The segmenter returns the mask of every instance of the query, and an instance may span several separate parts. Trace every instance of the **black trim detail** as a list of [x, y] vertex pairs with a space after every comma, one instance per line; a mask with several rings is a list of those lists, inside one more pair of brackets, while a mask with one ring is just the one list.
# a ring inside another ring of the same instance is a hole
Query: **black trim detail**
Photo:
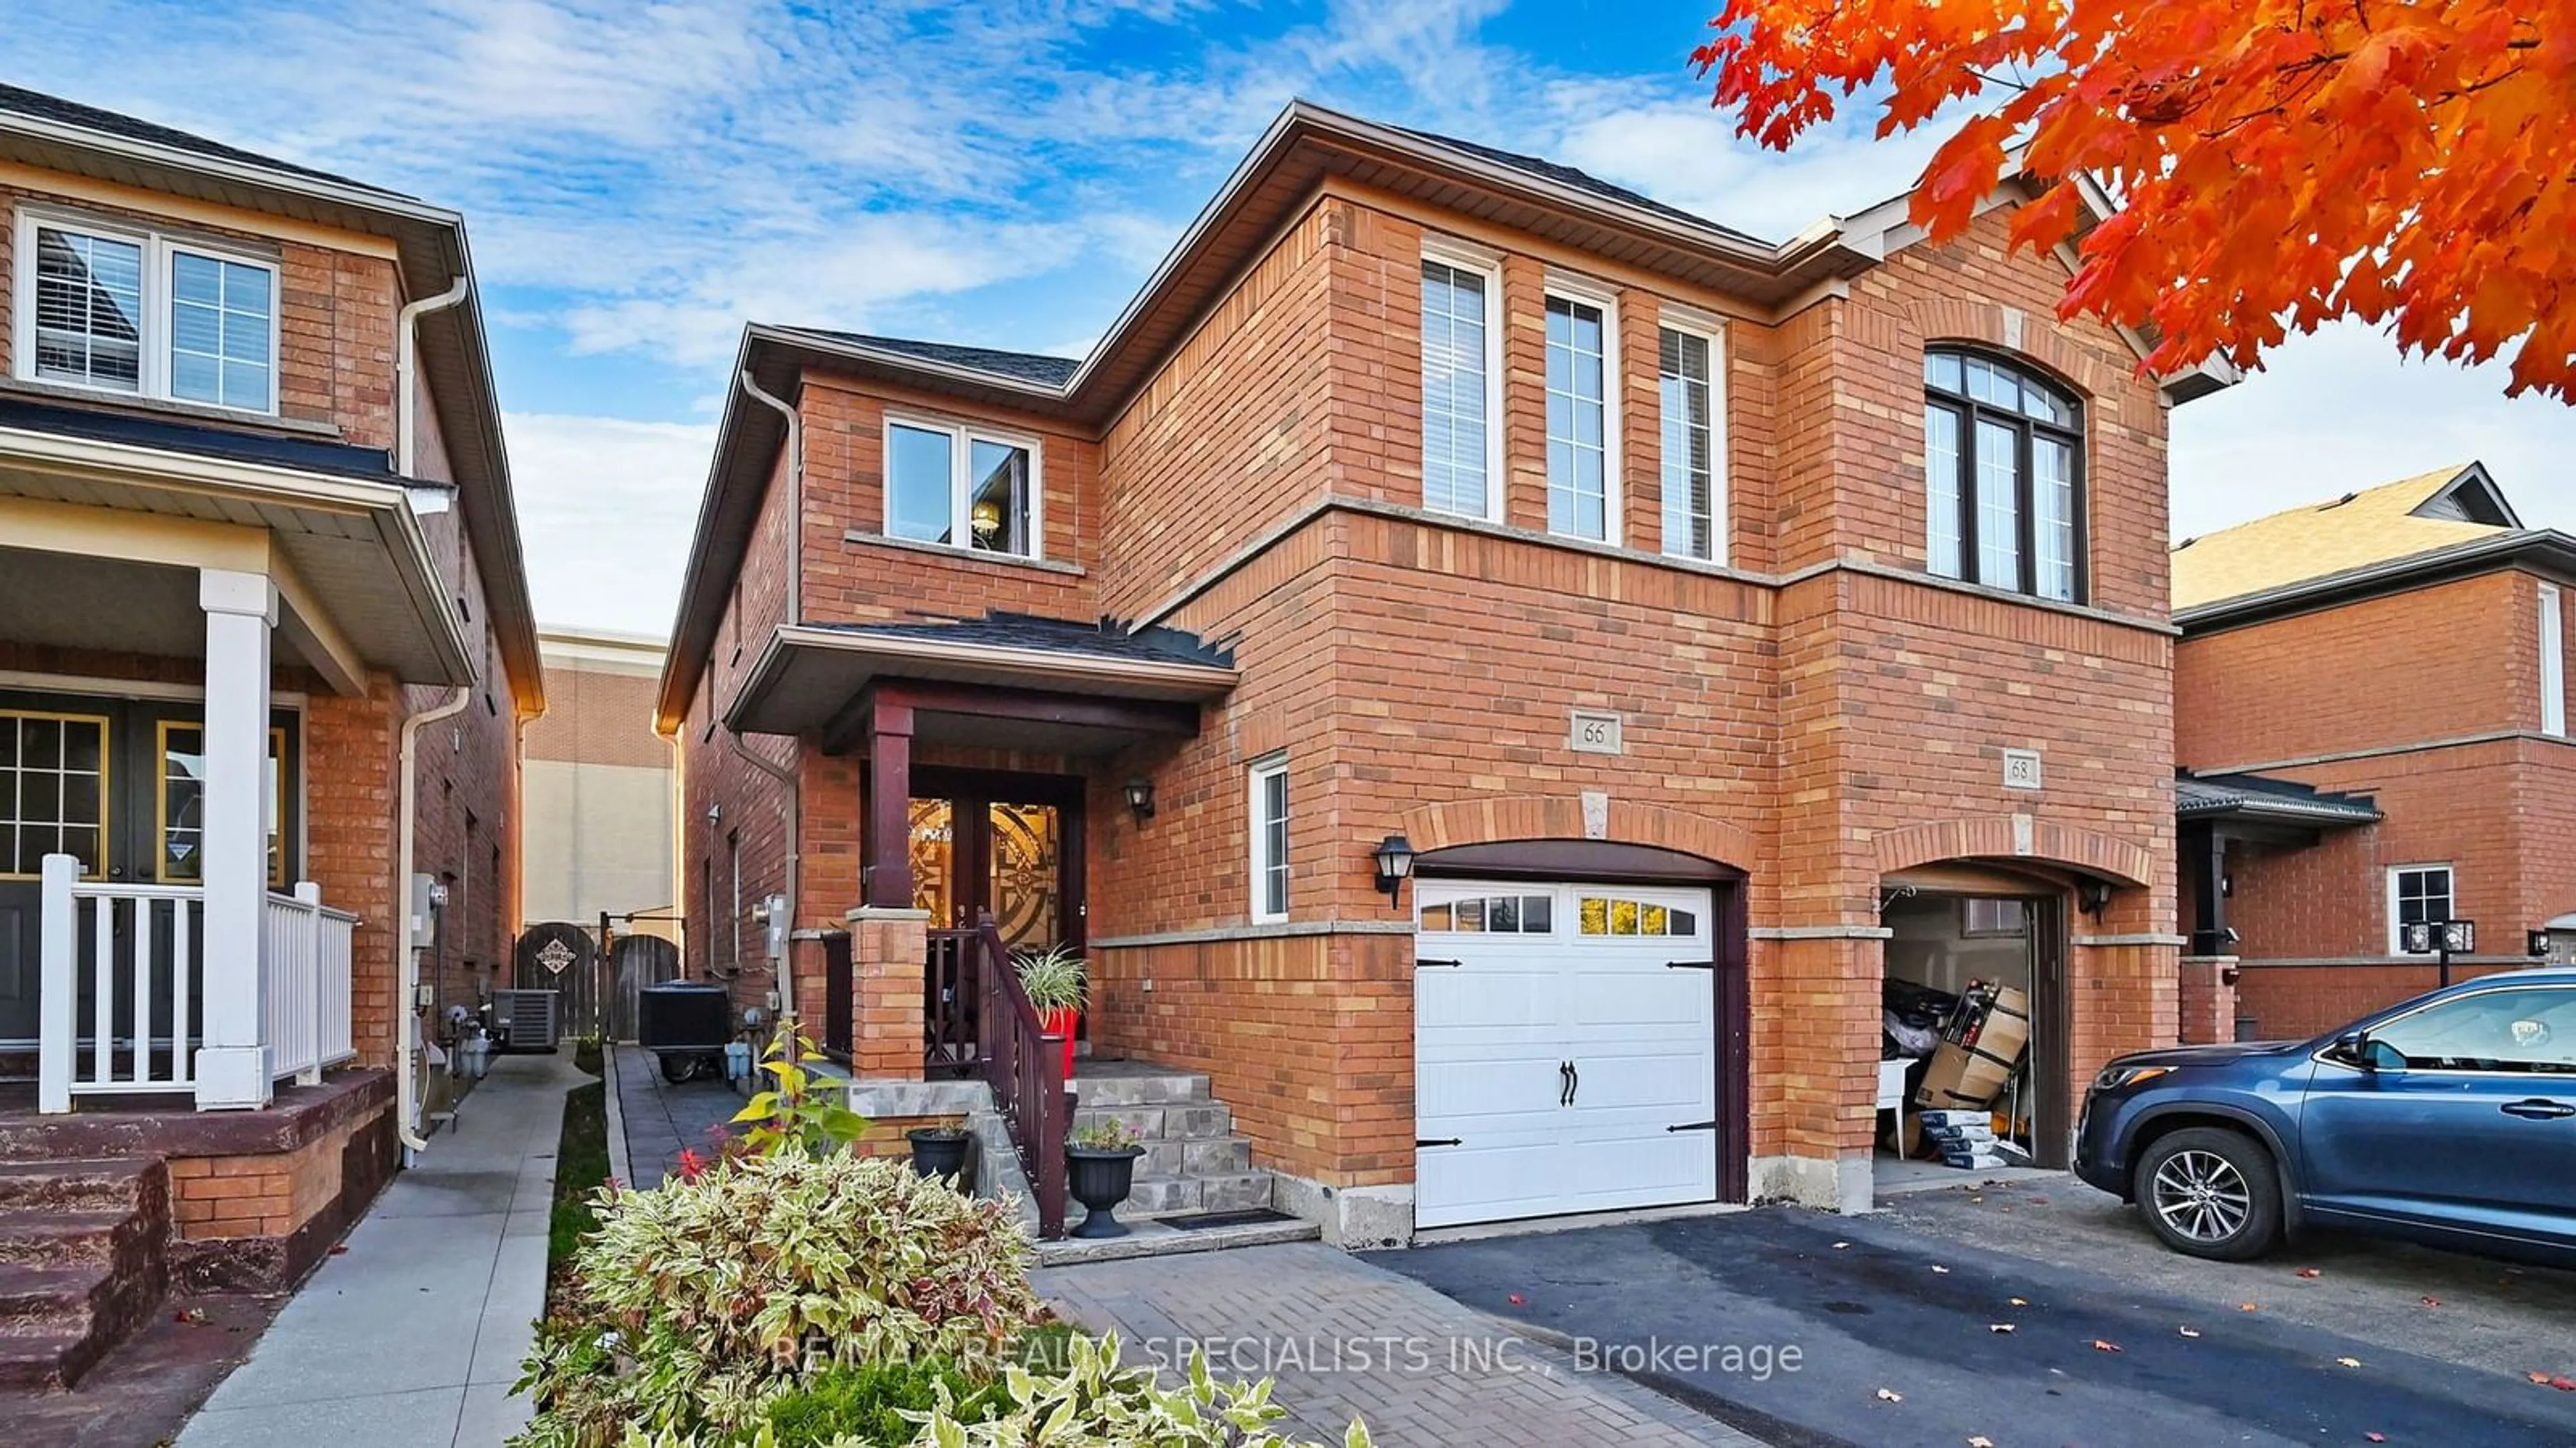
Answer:
[[1418, 1139], [1415, 1144], [1417, 1148], [1456, 1146], [1463, 1144], [1461, 1138], [1431, 1139]]
[[1713, 1131], [1717, 1129], [1719, 1122], [1712, 1120], [1669, 1126], [1666, 1129], [1668, 1134], [1704, 1130]]

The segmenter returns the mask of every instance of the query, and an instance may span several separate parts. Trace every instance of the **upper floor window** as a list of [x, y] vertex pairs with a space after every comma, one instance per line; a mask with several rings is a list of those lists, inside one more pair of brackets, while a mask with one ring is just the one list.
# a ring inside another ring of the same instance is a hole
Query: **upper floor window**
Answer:
[[1022, 557], [1037, 557], [1040, 521], [1039, 450], [1035, 441], [996, 433], [976, 426], [888, 416], [885, 441], [886, 532], [891, 537]]
[[2080, 408], [2062, 389], [2026, 370], [1974, 353], [1934, 349], [1925, 357], [1928, 556], [1932, 573], [2053, 600], [2078, 603], [2084, 595]]
[[278, 272], [275, 263], [146, 230], [28, 211], [21, 214], [18, 233], [16, 372], [20, 378], [261, 413], [275, 412]]
[[1615, 414], [1611, 383], [1615, 375], [1612, 306], [1606, 301], [1551, 292], [1546, 298], [1546, 398], [1549, 531], [1558, 535], [1609, 542], [1613, 504], [1610, 480], [1615, 474], [1615, 437], [1609, 421]]
[[1722, 562], [1726, 554], [1726, 496], [1722, 446], [1721, 398], [1717, 380], [1718, 343], [1713, 332], [1664, 326], [1660, 331], [1662, 549], [1667, 555]]
[[2568, 700], [2562, 591], [2556, 584], [2544, 583], [2539, 586], [2539, 626], [2540, 682], [2542, 706], [2541, 727], [2544, 733], [2561, 737], [2568, 736]]
[[1425, 256], [1422, 265], [1423, 487], [1426, 510], [1492, 519], [1499, 496], [1500, 414], [1500, 330], [1492, 323], [1500, 293], [1499, 270], [1466, 254], [1443, 251]]

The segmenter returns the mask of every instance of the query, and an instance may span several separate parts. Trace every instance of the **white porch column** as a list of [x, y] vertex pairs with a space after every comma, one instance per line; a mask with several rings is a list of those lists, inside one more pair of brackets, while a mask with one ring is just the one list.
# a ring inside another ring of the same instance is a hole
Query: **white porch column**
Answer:
[[265, 574], [201, 568], [200, 597], [207, 629], [203, 740], [207, 775], [202, 794], [202, 879], [205, 891], [203, 946], [203, 1041], [195, 1059], [198, 1109], [259, 1108], [271, 1101], [272, 1083], [263, 1036], [266, 1018], [261, 952], [267, 873], [266, 810], [272, 630], [277, 620], [277, 589]]

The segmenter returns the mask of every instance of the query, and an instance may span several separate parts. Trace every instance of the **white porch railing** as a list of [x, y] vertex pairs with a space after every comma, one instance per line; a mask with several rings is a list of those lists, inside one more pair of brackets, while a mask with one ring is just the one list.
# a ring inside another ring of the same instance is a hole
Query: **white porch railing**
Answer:
[[[40, 905], [40, 1009], [39, 1110], [50, 1113], [70, 1111], [77, 1097], [194, 1092], [196, 1049], [204, 1040], [204, 888], [85, 880], [74, 856], [50, 855], [43, 860]], [[352, 1056], [351, 981], [354, 916], [320, 905], [318, 887], [306, 882], [291, 896], [269, 894], [264, 903], [259, 953], [266, 1005], [263, 1035], [270, 1077], [317, 1081], [323, 1068]]]

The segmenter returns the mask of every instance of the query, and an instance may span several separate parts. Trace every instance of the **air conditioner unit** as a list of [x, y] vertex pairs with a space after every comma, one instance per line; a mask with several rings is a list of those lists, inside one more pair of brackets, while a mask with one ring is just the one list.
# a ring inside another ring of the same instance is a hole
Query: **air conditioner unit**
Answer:
[[493, 992], [495, 1012], [504, 1050], [554, 1052], [558, 1047], [561, 1027], [560, 992], [553, 990], [523, 989], [500, 989]]

